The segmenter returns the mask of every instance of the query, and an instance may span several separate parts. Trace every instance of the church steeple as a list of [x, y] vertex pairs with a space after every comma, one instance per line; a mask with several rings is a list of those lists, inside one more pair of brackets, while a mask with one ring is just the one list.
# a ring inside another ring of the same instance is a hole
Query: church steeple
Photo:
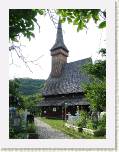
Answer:
[[60, 20], [59, 18], [59, 20], [57, 30], [56, 40], [54, 45], [51, 49], [51, 51], [54, 51], [58, 49], [62, 49], [67, 52], [69, 52], [67, 48], [64, 43], [62, 30], [62, 26]]
[[62, 29], [61, 23], [59, 18], [58, 28], [57, 26], [57, 31], [56, 40], [54, 45], [51, 49], [50, 51], [51, 51], [52, 60], [52, 64], [51, 75], [53, 77], [59, 77], [62, 73], [62, 71], [63, 65], [67, 63], [68, 52], [69, 52], [67, 48], [64, 43]]

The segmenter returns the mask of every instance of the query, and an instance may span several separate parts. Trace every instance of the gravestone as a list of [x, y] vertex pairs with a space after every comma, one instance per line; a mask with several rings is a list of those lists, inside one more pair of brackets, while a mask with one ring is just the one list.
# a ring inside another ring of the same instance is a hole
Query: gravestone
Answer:
[[80, 115], [78, 111], [75, 115], [76, 116], [74, 116], [69, 113], [67, 114], [68, 116], [67, 123], [74, 125], [76, 125], [77, 121], [80, 119]]

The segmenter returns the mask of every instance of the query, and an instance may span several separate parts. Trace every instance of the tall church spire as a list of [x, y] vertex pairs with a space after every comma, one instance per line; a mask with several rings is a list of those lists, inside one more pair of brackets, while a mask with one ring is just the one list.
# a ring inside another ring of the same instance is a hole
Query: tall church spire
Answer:
[[51, 49], [51, 51], [54, 51], [58, 49], [62, 49], [67, 52], [69, 52], [67, 48], [64, 43], [62, 30], [62, 26], [60, 20], [59, 18], [59, 20], [57, 30], [56, 40], [54, 45]]
[[64, 43], [62, 31], [62, 27], [59, 19], [58, 28], [57, 26], [57, 31], [56, 40], [54, 45], [51, 49], [50, 52], [51, 50], [52, 62], [51, 77], [59, 77], [62, 73], [63, 65], [67, 63], [68, 52], [69, 52], [67, 48]]

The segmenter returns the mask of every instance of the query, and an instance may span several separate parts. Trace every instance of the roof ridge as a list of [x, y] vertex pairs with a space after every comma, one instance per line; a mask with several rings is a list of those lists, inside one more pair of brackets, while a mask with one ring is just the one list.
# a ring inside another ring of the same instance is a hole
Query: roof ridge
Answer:
[[89, 59], [93, 60], [92, 59], [91, 57], [87, 57], [89, 58], [85, 58], [80, 60], [73, 61], [65, 64], [68, 64], [77, 62]]

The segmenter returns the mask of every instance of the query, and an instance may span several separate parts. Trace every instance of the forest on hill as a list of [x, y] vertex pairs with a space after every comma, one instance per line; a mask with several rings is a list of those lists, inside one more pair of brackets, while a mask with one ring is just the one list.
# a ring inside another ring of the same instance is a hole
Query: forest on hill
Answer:
[[[37, 113], [37, 104], [43, 99], [42, 95], [42, 91], [45, 81], [45, 80], [38, 79], [24, 78], [16, 78], [12, 80], [9, 80], [9, 102], [10, 107], [18, 107], [16, 108], [24, 111], [26, 109], [30, 112], [35, 113], [33, 114]], [[38, 109], [38, 113], [39, 115], [39, 111]]]
[[24, 78], [18, 78], [18, 80], [20, 83], [19, 90], [20, 94], [25, 95], [31, 95], [41, 93], [43, 87], [45, 82], [46, 81], [42, 79], [38, 79]]

